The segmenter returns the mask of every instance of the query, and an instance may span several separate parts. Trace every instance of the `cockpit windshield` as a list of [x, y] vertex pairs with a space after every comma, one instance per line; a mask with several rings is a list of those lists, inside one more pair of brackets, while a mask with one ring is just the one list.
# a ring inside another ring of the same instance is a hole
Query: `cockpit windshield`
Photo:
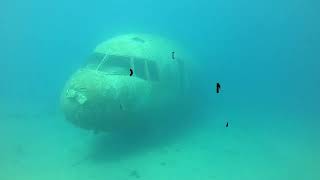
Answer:
[[85, 64], [85, 68], [96, 70], [107, 74], [114, 75], [129, 75], [130, 73], [130, 69], [133, 69], [134, 73], [133, 71], [134, 76], [145, 80], [155, 81], [159, 81], [159, 71], [157, 65], [154, 61], [150, 61], [146, 59], [140, 58], [132, 58], [132, 62], [130, 57], [126, 56], [114, 55], [110, 55], [102, 53], [93, 53], [88, 59]]
[[85, 63], [85, 67], [91, 69], [96, 69], [98, 66], [101, 60], [104, 58], [105, 54], [101, 53], [94, 53], [90, 55], [87, 59]]
[[108, 74], [119, 75], [127, 75], [129, 71], [130, 67], [130, 59], [129, 57], [113, 55], [108, 55], [101, 53], [93, 53], [88, 59], [85, 65], [86, 68], [93, 69], [104, 72]]
[[130, 66], [130, 57], [111, 55], [107, 55], [107, 56], [103, 63], [99, 66], [98, 70], [104, 72], [108, 74], [119, 75], [128, 75], [130, 71], [129, 72]]

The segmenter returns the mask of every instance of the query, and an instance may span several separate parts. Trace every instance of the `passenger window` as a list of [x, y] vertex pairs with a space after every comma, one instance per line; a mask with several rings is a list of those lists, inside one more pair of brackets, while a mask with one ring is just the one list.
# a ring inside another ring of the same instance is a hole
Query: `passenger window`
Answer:
[[125, 75], [129, 74], [130, 65], [130, 61], [129, 57], [120, 56], [110, 55], [108, 55], [104, 63], [104, 64], [101, 65], [98, 70], [105, 72], [109, 74], [120, 75]]
[[106, 54], [100, 53], [94, 53], [90, 55], [87, 59], [85, 63], [85, 67], [89, 68], [93, 68], [93, 69], [97, 67], [105, 55]]
[[147, 79], [146, 76], [145, 63], [145, 59], [135, 58], [134, 61], [134, 73], [136, 76], [145, 80]]
[[159, 73], [158, 68], [156, 62], [152, 61], [147, 61], [149, 76], [150, 80], [153, 81], [159, 81]]

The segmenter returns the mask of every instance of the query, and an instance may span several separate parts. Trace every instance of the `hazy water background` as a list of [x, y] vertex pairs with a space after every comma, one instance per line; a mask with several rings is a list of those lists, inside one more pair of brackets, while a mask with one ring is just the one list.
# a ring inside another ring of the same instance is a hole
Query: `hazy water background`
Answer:
[[[0, 179], [123, 179], [138, 178], [130, 175], [131, 169], [138, 169], [141, 179], [315, 179], [320, 179], [320, 145], [319, 141], [320, 109], [320, 27], [319, 14], [320, 2], [311, 0], [245, 1], [228, 0], [224, 1], [98, 1], [20, 1], [0, 1], [0, 80], [1, 86], [0, 123], [0, 162], [1, 172]], [[123, 144], [125, 152], [109, 154], [113, 146], [101, 147], [99, 141], [104, 141], [104, 137], [95, 137], [72, 126], [65, 122], [59, 110], [59, 98], [63, 85], [68, 78], [82, 63], [98, 43], [115, 35], [132, 32], [155, 33], [183, 43], [189, 51], [198, 57], [197, 61], [203, 69], [205, 83], [197, 86], [205, 91], [204, 95], [209, 97], [207, 106], [197, 120], [208, 123], [206, 128], [193, 129], [198, 133], [177, 140], [172, 144], [160, 143], [160, 148], [147, 153], [142, 149], [135, 150], [141, 153], [131, 153], [130, 145]], [[69, 164], [84, 158], [91, 147], [95, 147], [91, 163], [85, 162], [75, 168]], [[161, 158], [166, 160], [166, 164], [159, 167], [151, 163]], [[222, 91], [218, 96], [215, 92], [215, 84], [218, 80], [222, 86]], [[223, 127], [228, 120], [230, 128]]]

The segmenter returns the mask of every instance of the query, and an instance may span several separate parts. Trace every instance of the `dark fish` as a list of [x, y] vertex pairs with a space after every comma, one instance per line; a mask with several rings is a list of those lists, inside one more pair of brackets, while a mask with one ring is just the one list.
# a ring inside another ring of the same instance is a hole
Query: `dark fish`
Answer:
[[130, 67], [130, 76], [134, 75], [133, 74], [133, 71]]
[[219, 93], [221, 87], [219, 83], [217, 83], [216, 86], [216, 92]]

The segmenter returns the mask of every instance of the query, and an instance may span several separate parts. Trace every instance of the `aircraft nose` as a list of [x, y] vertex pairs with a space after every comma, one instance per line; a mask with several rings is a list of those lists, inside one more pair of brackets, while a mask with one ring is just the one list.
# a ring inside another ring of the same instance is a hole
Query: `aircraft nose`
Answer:
[[62, 96], [62, 105], [65, 106], [72, 104], [74, 106], [79, 106], [83, 108], [88, 108], [94, 106], [98, 106], [101, 101], [108, 102], [112, 100], [113, 91], [112, 84], [108, 83], [103, 76], [98, 74], [94, 71], [86, 71], [82, 70], [84, 71], [79, 71], [73, 75], [66, 85], [63, 91]]
[[119, 84], [115, 84], [116, 81], [110, 77], [101, 76], [95, 72], [88, 72], [84, 71], [79, 73], [72, 77], [65, 87], [61, 99], [61, 106], [67, 120], [72, 123], [82, 128], [96, 130], [108, 130], [121, 125], [121, 119], [125, 119], [124, 116], [129, 113], [123, 113], [126, 112], [130, 109], [125, 102], [121, 102], [119, 98], [123, 88], [119, 88]]

